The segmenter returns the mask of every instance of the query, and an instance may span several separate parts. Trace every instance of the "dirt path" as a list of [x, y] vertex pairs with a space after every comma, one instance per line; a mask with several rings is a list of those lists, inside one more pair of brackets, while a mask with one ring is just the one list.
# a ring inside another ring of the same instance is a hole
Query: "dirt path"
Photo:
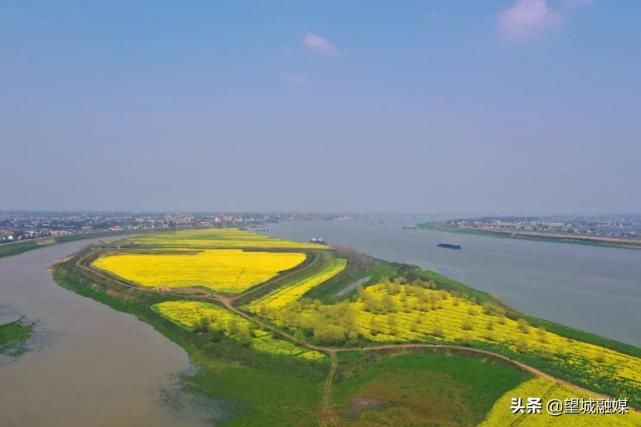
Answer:
[[319, 422], [320, 426], [339, 426], [339, 418], [331, 402], [333, 380], [337, 369], [338, 363], [336, 353], [335, 351], [330, 352], [331, 364], [330, 369], [324, 384], [319, 413]]
[[[300, 346], [327, 354], [332, 362], [323, 388], [322, 397], [319, 408], [319, 425], [324, 426], [339, 426], [339, 417], [334, 408], [331, 401], [333, 382], [338, 365], [337, 354], [342, 352], [365, 351], [383, 351], [429, 349], [434, 350], [449, 350], [485, 356], [508, 363], [534, 376], [554, 381], [559, 384], [568, 386], [604, 399], [608, 399], [612, 396], [599, 394], [567, 381], [548, 374], [537, 368], [503, 355], [486, 350], [470, 347], [447, 344], [424, 344], [418, 343], [379, 345], [360, 347], [331, 347], [315, 345], [296, 339], [293, 335], [274, 325], [253, 315], [241, 310], [234, 305], [237, 296], [227, 296], [212, 294], [208, 295], [200, 293], [190, 294], [167, 291], [162, 294], [183, 297], [189, 297], [201, 300], [220, 303], [228, 310], [267, 330]], [[84, 263], [92, 253], [76, 261], [76, 266], [84, 270], [108, 280], [117, 282], [122, 285], [142, 292], [159, 293], [152, 288], [143, 288], [111, 275], [96, 270]]]

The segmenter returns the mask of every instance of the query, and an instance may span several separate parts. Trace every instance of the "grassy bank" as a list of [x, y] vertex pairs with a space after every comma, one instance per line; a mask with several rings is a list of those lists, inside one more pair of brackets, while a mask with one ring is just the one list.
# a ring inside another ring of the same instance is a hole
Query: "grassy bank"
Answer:
[[32, 335], [34, 325], [23, 321], [24, 320], [18, 320], [0, 326], [0, 354], [3, 354], [11, 356], [16, 356], [25, 351], [25, 345]]
[[518, 369], [500, 362], [477, 357], [461, 356], [453, 353], [415, 352], [411, 353], [371, 354], [361, 356], [358, 363], [340, 365], [337, 375], [334, 401], [338, 411], [355, 426], [380, 425], [479, 425], [499, 397], [531, 377]]
[[[372, 412], [384, 417], [388, 424], [397, 424], [404, 418], [417, 425], [448, 423], [471, 425], [479, 423], [498, 397], [530, 376], [539, 374], [535, 367], [548, 374], [595, 391], [618, 397], [628, 397], [636, 407], [641, 403], [641, 349], [520, 313], [493, 296], [437, 273], [413, 266], [385, 262], [345, 249], [299, 249], [307, 253], [305, 262], [238, 296], [196, 292], [182, 293], [163, 288], [149, 289], [92, 268], [91, 260], [108, 253], [141, 249], [119, 243], [119, 247], [93, 248], [54, 268], [56, 282], [76, 292], [137, 316], [180, 345], [203, 370], [188, 381], [211, 397], [224, 400], [233, 416], [225, 421], [231, 425], [310, 425], [335, 417], [364, 425], [373, 424]], [[425, 348], [409, 348], [408, 343], [449, 345], [446, 354], [426, 353]], [[295, 358], [305, 347], [320, 356], [314, 361]], [[357, 281], [353, 291], [335, 295]], [[497, 387], [495, 394], [486, 390], [490, 383]], [[435, 411], [416, 410], [426, 404]], [[466, 347], [474, 348], [477, 355], [469, 355]], [[199, 247], [208, 243], [193, 239]], [[335, 359], [335, 347], [343, 349]], [[332, 395], [332, 377], [336, 392]], [[444, 410], [449, 405], [459, 409]]]
[[452, 233], [486, 236], [498, 238], [526, 240], [533, 241], [572, 244], [605, 247], [631, 249], [641, 249], [641, 246], [632, 244], [628, 245], [621, 243], [574, 238], [571, 236], [536, 236], [517, 234], [506, 232], [483, 230], [450, 226], [442, 222], [433, 222], [429, 223], [417, 224], [417, 228], [427, 230], [434, 230]]
[[315, 425], [317, 418], [317, 405], [328, 366], [302, 362], [295, 359], [256, 352], [227, 338], [205, 333], [194, 333], [181, 328], [160, 316], [151, 309], [154, 304], [181, 299], [175, 296], [141, 292], [84, 271], [75, 265], [75, 259], [57, 266], [54, 272], [54, 278], [58, 284], [72, 291], [100, 302], [120, 311], [132, 314], [144, 322], [151, 324], [154, 328], [187, 351], [191, 360], [201, 368], [200, 373], [185, 380], [210, 397], [223, 400], [229, 412], [234, 414], [233, 418], [223, 421], [224, 425], [244, 426], [267, 425]]
[[553, 322], [524, 314], [508, 306], [498, 298], [488, 293], [473, 288], [465, 283], [455, 280], [436, 272], [429, 270], [423, 270], [419, 268], [414, 268], [406, 271], [405, 273], [410, 279], [417, 278], [433, 281], [439, 288], [457, 292], [470, 297], [480, 304], [490, 304], [506, 309], [506, 316], [513, 319], [526, 319], [533, 327], [541, 327], [550, 332], [553, 332], [566, 337], [590, 343], [608, 348], [637, 357], [641, 357], [641, 349], [635, 346], [610, 339]]
[[79, 240], [132, 234], [132, 231], [107, 231], [103, 232], [99, 232], [61, 236], [53, 238], [27, 240], [1, 244], [0, 247], [0, 258], [16, 255], [29, 251], [58, 244]]

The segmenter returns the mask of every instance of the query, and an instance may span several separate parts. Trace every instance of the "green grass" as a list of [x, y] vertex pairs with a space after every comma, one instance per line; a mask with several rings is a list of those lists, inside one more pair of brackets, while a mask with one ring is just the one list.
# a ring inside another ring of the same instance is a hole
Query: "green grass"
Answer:
[[[123, 311], [132, 313], [183, 347], [194, 362], [203, 367], [203, 372], [190, 380], [211, 397], [231, 399], [234, 417], [226, 421], [231, 425], [313, 425], [317, 419], [321, 390], [328, 365], [316, 366], [281, 356], [261, 354], [223, 337], [214, 340], [207, 335], [185, 331], [154, 313], [150, 307], [158, 302], [190, 298], [142, 292], [76, 267], [74, 259], [57, 266], [54, 277], [61, 285]], [[388, 425], [404, 425], [401, 421], [406, 418], [418, 425], [449, 423], [471, 425], [480, 421], [498, 397], [527, 377], [519, 370], [490, 358], [426, 353], [387, 356], [368, 352], [339, 354], [339, 368], [336, 379], [336, 401], [348, 415], [351, 399], [363, 393], [375, 393], [374, 398], [388, 402], [374, 411], [366, 411], [357, 417], [362, 426], [379, 417]], [[508, 307], [491, 295], [435, 272], [422, 270], [417, 267], [383, 262], [373, 266], [372, 270], [354, 271], [355, 275], [341, 278], [322, 291], [325, 298], [360, 274], [381, 268], [381, 274], [404, 276], [410, 280], [419, 279], [433, 281], [440, 288], [461, 293], [478, 301], [503, 306], [509, 316], [525, 318], [534, 326], [543, 326], [550, 332], [608, 347], [641, 358], [641, 349], [540, 319], [527, 317]], [[617, 384], [607, 382], [595, 385], [582, 380], [582, 372], [553, 363], [540, 354], [520, 354], [495, 344], [463, 343], [457, 345], [469, 345], [509, 356], [561, 378], [612, 394], [609, 390], [617, 390]], [[313, 251], [304, 265], [249, 292], [241, 303], [249, 301], [283, 286], [287, 286], [314, 275], [336, 260], [339, 251], [332, 250]], [[433, 408], [433, 414], [425, 414], [420, 407]], [[631, 395], [637, 403], [640, 398]]]
[[70, 235], [66, 236], [61, 236], [49, 239], [39, 239], [27, 240], [9, 243], [0, 244], [0, 258], [19, 254], [36, 249], [45, 247], [60, 243], [64, 243], [79, 240], [103, 237], [117, 236], [122, 235], [131, 234], [134, 232], [127, 230], [121, 231], [109, 231]]
[[92, 274], [78, 268], [75, 259], [55, 266], [54, 278], [58, 284], [79, 294], [101, 302], [117, 310], [133, 314], [185, 349], [193, 362], [203, 369], [196, 375], [184, 379], [199, 391], [212, 398], [224, 400], [233, 417], [224, 421], [223, 425], [236, 426], [287, 425], [315, 425], [317, 418], [317, 408], [323, 383], [328, 369], [327, 364], [315, 364], [284, 356], [259, 353], [224, 336], [214, 338], [209, 334], [191, 332], [179, 327], [155, 313], [150, 306], [160, 302], [171, 300], [190, 299], [142, 292]]
[[327, 268], [334, 262], [336, 258], [332, 250], [323, 250], [321, 251], [305, 251], [307, 255], [306, 261], [293, 270], [280, 274], [264, 284], [256, 287], [243, 294], [237, 301], [237, 305], [241, 305], [246, 304], [263, 296], [275, 290], [298, 282], [308, 277], [314, 276]]
[[39, 245], [36, 241], [32, 240], [28, 240], [26, 241], [22, 241], [9, 243], [5, 243], [0, 245], [0, 258], [5, 257], [16, 255], [41, 247], [43, 247], [46, 245]]
[[370, 278], [362, 285], [372, 284], [376, 283], [387, 277], [390, 277], [396, 274], [396, 268], [394, 264], [383, 261], [378, 261], [374, 267], [364, 271], [350, 269], [350, 259], [348, 258], [347, 268], [333, 278], [313, 288], [304, 294], [303, 298], [312, 299], [317, 299], [327, 304], [334, 303], [344, 299], [347, 299], [357, 291], [357, 288], [340, 297], [336, 297], [336, 293], [347, 287], [354, 282], [364, 278]]
[[202, 368], [202, 373], [188, 379], [188, 383], [196, 385], [198, 389], [212, 398], [226, 401], [233, 416], [221, 425], [238, 426], [313, 426], [317, 424], [318, 414], [318, 405], [323, 382], [318, 375], [309, 376], [261, 367], [255, 367], [208, 358], [195, 357], [193, 361]]
[[[509, 390], [531, 378], [529, 374], [509, 365], [494, 360], [453, 353], [416, 352], [402, 354], [398, 353], [386, 356], [376, 355], [361, 355], [361, 359], [339, 364], [335, 386], [334, 400], [342, 416], [352, 420], [352, 425], [388, 425], [392, 426], [417, 425], [476, 425], [484, 419], [496, 400]], [[359, 412], [352, 404], [354, 398], [365, 398], [379, 403], [378, 408]]]
[[34, 325], [25, 323], [21, 320], [17, 320], [0, 326], [0, 354], [4, 354], [12, 356], [16, 356], [25, 351], [25, 345], [32, 335]]

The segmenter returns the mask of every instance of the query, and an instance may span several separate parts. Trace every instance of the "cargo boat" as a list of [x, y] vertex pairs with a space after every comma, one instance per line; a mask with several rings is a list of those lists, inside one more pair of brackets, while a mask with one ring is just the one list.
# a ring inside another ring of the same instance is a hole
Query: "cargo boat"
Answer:
[[440, 243], [436, 245], [441, 248], [454, 249], [459, 250], [463, 247], [459, 244], [444, 243]]

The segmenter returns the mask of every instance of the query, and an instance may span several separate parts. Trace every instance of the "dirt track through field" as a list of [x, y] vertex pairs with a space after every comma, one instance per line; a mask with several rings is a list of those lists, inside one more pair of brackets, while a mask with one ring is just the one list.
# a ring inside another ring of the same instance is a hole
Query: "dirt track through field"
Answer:
[[[510, 364], [534, 376], [554, 381], [559, 384], [572, 387], [600, 398], [608, 399], [610, 396], [599, 394], [567, 381], [548, 374], [539, 369], [503, 355], [486, 350], [463, 346], [446, 344], [424, 344], [418, 343], [379, 345], [360, 347], [331, 347], [315, 345], [296, 339], [293, 335], [270, 323], [241, 310], [234, 306], [235, 298], [221, 295], [196, 293], [190, 295], [183, 293], [175, 293], [167, 290], [163, 295], [173, 295], [183, 297], [187, 296], [204, 301], [216, 302], [224, 306], [228, 310], [277, 335], [305, 348], [325, 353], [330, 357], [331, 362], [329, 371], [323, 387], [322, 397], [319, 407], [319, 426], [338, 426], [340, 419], [331, 402], [333, 380], [338, 366], [337, 353], [347, 352], [411, 350], [432, 350], [453, 351], [483, 356]], [[90, 257], [86, 256], [76, 261], [76, 266], [98, 276], [142, 292], [158, 293], [153, 289], [142, 288], [114, 276], [102, 273], [84, 263]]]

